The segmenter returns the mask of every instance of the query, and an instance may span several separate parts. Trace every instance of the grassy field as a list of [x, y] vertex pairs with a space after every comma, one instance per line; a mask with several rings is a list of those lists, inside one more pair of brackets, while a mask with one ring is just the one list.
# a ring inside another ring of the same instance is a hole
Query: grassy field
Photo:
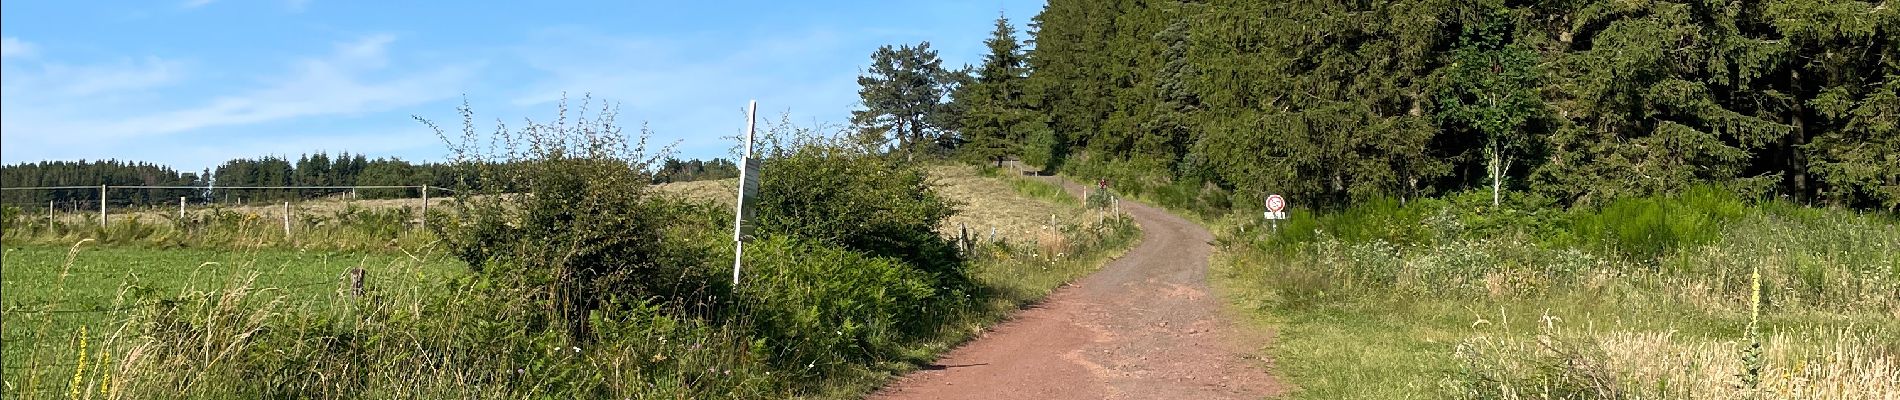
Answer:
[[286, 250], [164, 249], [99, 245], [88, 241], [73, 246], [7, 245], [4, 251], [4, 270], [0, 270], [0, 311], [4, 311], [4, 354], [0, 354], [6, 366], [6, 386], [9, 396], [30, 397], [35, 393], [65, 393], [64, 389], [81, 364], [83, 336], [93, 354], [86, 355], [96, 368], [111, 357], [109, 351], [136, 340], [137, 315], [160, 300], [211, 297], [240, 288], [254, 292], [260, 301], [277, 301], [318, 306], [334, 304], [343, 293], [345, 272], [358, 267], [367, 271], [366, 287], [372, 293], [435, 289], [444, 280], [467, 272], [459, 262], [422, 250], [415, 254], [361, 253]]
[[1562, 399], [1626, 398], [1731, 399], [1743, 398], [1900, 399], [1900, 234], [1892, 217], [1776, 204], [1749, 205], [1702, 192], [1675, 197], [1625, 200], [1599, 208], [1566, 210], [1524, 206], [1490, 207], [1487, 196], [1364, 205], [1325, 215], [1297, 214], [1276, 232], [1250, 218], [1223, 220], [1219, 234], [1222, 245], [1214, 263], [1224, 293], [1278, 334], [1274, 346], [1265, 350], [1301, 399], [1373, 398]]
[[[284, 384], [349, 385], [376, 388], [367, 392], [302, 392], [322, 397], [511, 397], [524, 392], [487, 385], [460, 386], [463, 379], [495, 379], [416, 358], [421, 348], [459, 349], [470, 345], [439, 342], [464, 337], [482, 338], [484, 330], [468, 302], [445, 290], [470, 272], [438, 247], [434, 235], [399, 217], [415, 213], [393, 202], [386, 209], [325, 205], [327, 216], [299, 222], [291, 239], [248, 213], [268, 210], [220, 210], [199, 224], [125, 219], [104, 230], [84, 226], [85, 221], [7, 231], [2, 290], [5, 398], [123, 398], [145, 393], [187, 393], [192, 397], [216, 397], [243, 392], [213, 384], [258, 373], [283, 374], [258, 368], [344, 372], [328, 366], [341, 362], [367, 374], [353, 378], [296, 378]], [[969, 338], [1068, 281], [1089, 273], [1133, 242], [1134, 225], [1107, 212], [1084, 208], [1049, 184], [986, 174], [971, 167], [942, 166], [931, 169], [939, 190], [966, 207], [954, 222], [999, 227], [999, 241], [972, 243], [967, 270], [979, 289], [976, 303], [920, 340], [899, 341], [897, 353], [813, 372], [818, 379], [783, 387], [752, 354], [761, 352], [739, 332], [698, 321], [655, 317], [652, 323], [620, 334], [659, 340], [642, 346], [591, 351], [587, 362], [560, 355], [524, 364], [523, 372], [545, 367], [548, 375], [575, 373], [558, 365], [586, 365], [601, 376], [584, 378], [552, 376], [541, 379], [612, 379], [655, 385], [658, 389], [624, 389], [635, 392], [748, 393], [825, 398], [854, 398]], [[778, 279], [772, 265], [815, 266], [870, 262], [789, 243], [766, 243], [755, 254], [760, 283]], [[670, 184], [657, 188], [664, 196], [715, 201], [727, 181]], [[344, 274], [359, 267], [368, 272], [369, 295], [359, 298], [344, 294]], [[710, 383], [695, 370], [724, 369], [729, 376]], [[452, 349], [440, 357], [467, 357]], [[826, 296], [821, 290], [798, 295]]]

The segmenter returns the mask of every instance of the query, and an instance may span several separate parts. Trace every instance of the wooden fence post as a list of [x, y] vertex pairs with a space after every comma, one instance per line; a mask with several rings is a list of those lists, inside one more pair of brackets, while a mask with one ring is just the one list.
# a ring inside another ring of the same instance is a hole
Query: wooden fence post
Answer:
[[283, 204], [282, 218], [283, 224], [283, 228], [286, 239], [291, 238], [290, 212], [289, 202], [285, 201]]
[[957, 245], [962, 252], [966, 254], [971, 252], [974, 247], [971, 242], [969, 232], [966, 225], [960, 222], [957, 240]]
[[108, 224], [108, 220], [106, 199], [108, 186], [103, 184], [100, 187], [100, 226], [105, 228]]
[[424, 184], [421, 188], [421, 199], [422, 203], [421, 208], [420, 226], [425, 229], [427, 228], [427, 215], [429, 202], [428, 193], [429, 186]]
[[178, 216], [179, 222], [183, 222], [185, 217], [186, 197], [182, 196], [179, 199], [179, 209]]
[[348, 272], [349, 293], [354, 297], [359, 297], [363, 295], [366, 271], [359, 266], [352, 269]]
[[55, 226], [55, 205], [53, 200], [49, 200], [49, 204], [47, 216], [48, 228], [51, 229]]

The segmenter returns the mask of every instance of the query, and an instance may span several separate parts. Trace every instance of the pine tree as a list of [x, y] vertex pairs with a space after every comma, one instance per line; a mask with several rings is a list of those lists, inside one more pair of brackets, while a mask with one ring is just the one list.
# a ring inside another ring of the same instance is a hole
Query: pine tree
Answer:
[[867, 130], [888, 132], [895, 140], [899, 150], [906, 154], [906, 159], [911, 159], [923, 144], [936, 141], [942, 133], [942, 104], [956, 82], [943, 68], [936, 52], [930, 49], [928, 41], [915, 46], [905, 45], [895, 48], [883, 46], [873, 53], [871, 66], [858, 80], [861, 87], [859, 93], [865, 109], [853, 112], [853, 122]]

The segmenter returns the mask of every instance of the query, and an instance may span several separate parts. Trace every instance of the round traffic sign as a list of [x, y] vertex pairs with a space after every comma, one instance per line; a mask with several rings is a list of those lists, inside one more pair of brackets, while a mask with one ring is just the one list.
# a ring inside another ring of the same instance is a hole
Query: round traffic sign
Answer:
[[1279, 212], [1284, 210], [1286, 205], [1284, 198], [1276, 194], [1268, 197], [1265, 202], [1265, 205], [1268, 211], [1275, 212]]

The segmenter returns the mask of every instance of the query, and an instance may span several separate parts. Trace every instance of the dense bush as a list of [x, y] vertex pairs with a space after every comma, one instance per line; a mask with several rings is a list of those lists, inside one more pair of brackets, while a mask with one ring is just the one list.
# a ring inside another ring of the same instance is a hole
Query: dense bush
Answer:
[[921, 169], [897, 159], [875, 156], [867, 152], [809, 137], [797, 137], [791, 146], [776, 146], [768, 151], [760, 186], [756, 224], [759, 233], [794, 235], [840, 246], [859, 252], [896, 258], [948, 281], [962, 281], [961, 263], [953, 244], [936, 234], [935, 229], [954, 213], [957, 204], [936, 192]]
[[[461, 187], [450, 217], [434, 226], [455, 255], [470, 265], [493, 295], [541, 306], [542, 312], [523, 314], [528, 327], [564, 327], [570, 340], [578, 342], [589, 340], [588, 315], [613, 300], [630, 301], [656, 300], [663, 304], [685, 304], [688, 297], [703, 299], [717, 296], [716, 275], [700, 265], [703, 257], [669, 251], [658, 232], [678, 214], [665, 203], [651, 200], [644, 189], [652, 181], [648, 171], [653, 160], [644, 154], [644, 136], [631, 138], [614, 125], [614, 110], [606, 107], [593, 117], [567, 121], [563, 102], [561, 119], [551, 123], [532, 123], [512, 133], [502, 126], [493, 135], [476, 133], [468, 107], [460, 108], [465, 124], [459, 141], [451, 140], [455, 166], [474, 170], [466, 175], [480, 178]], [[513, 188], [506, 194], [492, 188]]]

